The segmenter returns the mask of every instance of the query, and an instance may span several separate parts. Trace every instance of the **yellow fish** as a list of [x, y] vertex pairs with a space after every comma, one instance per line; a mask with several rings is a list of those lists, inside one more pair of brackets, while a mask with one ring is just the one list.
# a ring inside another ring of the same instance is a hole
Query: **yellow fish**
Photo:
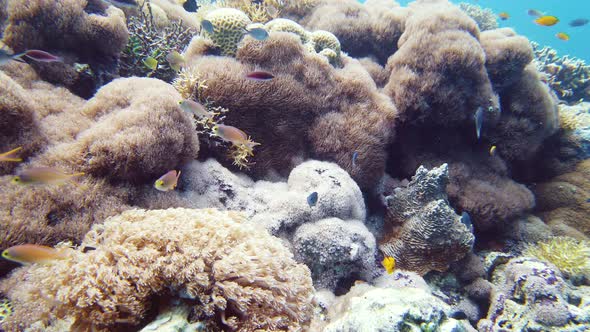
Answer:
[[22, 149], [22, 147], [18, 147], [14, 149], [4, 153], [0, 154], [0, 161], [9, 162], [20, 162], [23, 160], [20, 158], [16, 158], [16, 156], [14, 156], [14, 154]]
[[80, 176], [86, 174], [82, 172], [70, 174], [67, 174], [53, 168], [47, 167], [34, 167], [22, 171], [16, 176], [11, 180], [12, 183], [21, 185], [26, 184], [45, 184], [63, 182], [69, 180], [74, 177]]
[[571, 38], [570, 37], [567, 33], [561, 32], [557, 33], [556, 36], [557, 38], [562, 40], [567, 41]]
[[47, 263], [54, 260], [64, 259], [68, 257], [68, 256], [64, 249], [58, 249], [51, 247], [33, 244], [25, 244], [11, 247], [2, 252], [2, 257], [8, 260], [23, 264], [42, 263]]
[[384, 267], [388, 274], [392, 274], [394, 270], [395, 266], [395, 260], [394, 258], [390, 256], [385, 256], [382, 262], [382, 266]]
[[174, 190], [177, 186], [179, 177], [180, 177], [181, 171], [171, 170], [162, 176], [157, 180], [155, 181], [154, 186], [157, 190], [165, 192], [168, 191]]
[[168, 53], [166, 57], [166, 59], [173, 70], [177, 72], [180, 71], [181, 67], [184, 63], [185, 59], [180, 53], [176, 51], [171, 51], [173, 52]]
[[153, 71], [157, 70], [158, 66], [158, 61], [154, 58], [150, 56], [149, 56], [143, 60], [143, 64], [149, 69]]
[[497, 149], [495, 145], [491, 146], [491, 147], [489, 151], [490, 156], [495, 156], [496, 152], [496, 148]]
[[506, 19], [510, 18], [510, 15], [506, 12], [502, 12], [497, 15], [503, 20], [508, 20]]
[[535, 23], [539, 25], [546, 26], [552, 26], [558, 23], [559, 21], [558, 17], [547, 15], [543, 16], [542, 16], [534, 20]]
[[246, 133], [236, 127], [220, 124], [217, 125], [212, 128], [214, 135], [219, 137], [226, 142], [230, 142], [234, 145], [244, 145], [250, 148], [261, 144], [254, 142], [250, 141]]

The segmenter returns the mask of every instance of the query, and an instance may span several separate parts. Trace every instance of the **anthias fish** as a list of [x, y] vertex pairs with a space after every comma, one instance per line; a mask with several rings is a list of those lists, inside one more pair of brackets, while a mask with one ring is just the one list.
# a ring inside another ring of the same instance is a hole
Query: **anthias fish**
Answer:
[[543, 13], [535, 9], [529, 9], [527, 12], [528, 15], [536, 17], [539, 17], [544, 15]]
[[561, 40], [566, 41], [567, 41], [571, 38], [570, 37], [567, 33], [563, 32], [560, 32], [556, 34], [556, 37]]
[[20, 55], [20, 56], [24, 56], [38, 62], [63, 62], [62, 58], [41, 50], [28, 50]]
[[558, 23], [559, 21], [559, 19], [555, 16], [547, 15], [540, 17], [533, 21], [536, 23], [536, 24], [544, 26], [552, 26]]
[[578, 27], [583, 26], [589, 23], [589, 20], [585, 18], [580, 18], [573, 20], [569, 22], [569, 25], [573, 27]]
[[251, 80], [260, 81], [266, 81], [271, 80], [275, 77], [271, 73], [263, 71], [255, 71], [247, 74], [246, 77], [247, 78]]
[[502, 12], [498, 14], [499, 18], [503, 20], [508, 20], [506, 19], [510, 18], [510, 15], [506, 12]]
[[47, 184], [64, 182], [76, 177], [84, 175], [84, 173], [82, 172], [71, 174], [67, 174], [59, 170], [49, 167], [34, 167], [22, 171], [18, 173], [18, 175], [13, 178], [11, 182], [14, 184], [24, 185], [27, 184]]
[[250, 141], [246, 133], [239, 129], [235, 127], [227, 125], [219, 124], [213, 127], [213, 134], [219, 137], [224, 141], [232, 143], [234, 145], [243, 145], [247, 146], [251, 148], [255, 146], [261, 144]]
[[206, 108], [201, 104], [195, 101], [187, 99], [186, 99], [179, 102], [179, 105], [182, 110], [188, 113], [195, 115], [197, 118], [210, 117], [212, 116], [212, 114], [206, 110]]
[[68, 256], [64, 250], [35, 244], [25, 244], [11, 247], [2, 252], [2, 257], [8, 260], [23, 264], [43, 263], [47, 263], [54, 260], [63, 259], [67, 258]]

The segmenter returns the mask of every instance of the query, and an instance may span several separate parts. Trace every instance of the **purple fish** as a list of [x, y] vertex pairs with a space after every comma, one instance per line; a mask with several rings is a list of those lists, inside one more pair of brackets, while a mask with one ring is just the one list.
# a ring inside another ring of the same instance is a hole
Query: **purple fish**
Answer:
[[251, 72], [245, 76], [247, 77], [246, 78], [253, 80], [260, 81], [267, 81], [272, 79], [275, 77], [272, 74], [264, 71], [253, 71], [255, 72]]
[[40, 62], [62, 62], [63, 60], [62, 58], [41, 50], [27, 50], [27, 51], [23, 53], [20, 57], [25, 56], [33, 60]]

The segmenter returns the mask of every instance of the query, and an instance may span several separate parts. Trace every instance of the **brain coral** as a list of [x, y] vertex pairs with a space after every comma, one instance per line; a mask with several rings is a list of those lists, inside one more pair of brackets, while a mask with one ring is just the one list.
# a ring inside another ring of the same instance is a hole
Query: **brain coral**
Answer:
[[445, 164], [429, 171], [423, 167], [419, 167], [406, 189], [396, 188], [393, 194], [386, 197], [387, 211], [385, 221], [390, 230], [380, 248], [386, 255], [394, 257], [399, 268], [416, 272], [422, 275], [433, 270], [444, 271], [448, 268], [449, 264], [462, 258], [472, 249], [475, 238], [468, 227], [461, 222], [459, 217], [448, 204], [445, 190], [448, 182], [448, 166]]
[[[103, 331], [129, 328], [142, 322], [151, 306], [158, 298], [181, 297], [192, 304], [194, 319], [205, 321], [208, 330], [228, 329], [240, 331], [268, 330], [300, 330], [309, 324], [312, 312], [311, 299], [313, 292], [309, 270], [304, 266], [293, 261], [292, 255], [277, 239], [245, 222], [239, 214], [214, 210], [169, 209], [165, 210], [129, 210], [96, 226], [88, 233], [79, 249], [67, 249], [72, 258], [52, 264], [26, 266], [15, 271], [0, 287], [14, 305], [14, 313], [2, 326], [8, 330], [22, 330], [33, 325], [39, 330], [48, 331], [64, 320], [71, 322], [71, 327], [83, 330]], [[83, 246], [90, 246], [97, 249], [84, 253]]]
[[211, 38], [215, 44], [219, 47], [224, 55], [235, 55], [237, 49], [237, 45], [244, 35], [244, 31], [248, 25], [252, 23], [246, 14], [239, 10], [231, 8], [220, 8], [208, 13], [205, 19], [211, 22], [214, 28], [213, 33], [209, 33], [205, 31], [205, 36]]
[[[378, 91], [370, 76], [358, 61], [343, 57], [343, 69], [331, 67], [321, 56], [307, 52], [298, 37], [286, 32], [275, 32], [263, 43], [250, 38], [243, 40], [235, 59], [226, 57], [193, 56], [188, 63], [192, 76], [204, 79], [208, 88], [203, 92], [203, 97], [213, 103], [230, 110], [226, 115], [226, 124], [237, 126], [261, 144], [254, 149], [253, 165], [250, 172], [258, 176], [274, 171], [286, 176], [298, 161], [310, 158], [333, 161], [349, 172], [362, 189], [377, 182], [383, 172], [385, 164], [385, 148], [391, 138], [396, 111], [389, 98]], [[248, 80], [244, 75], [257, 68], [271, 72], [276, 78], [263, 82]], [[358, 157], [353, 168], [352, 159], [354, 151], [358, 151]], [[225, 164], [229, 164], [228, 160], [220, 156]], [[226, 151], [217, 149], [217, 155]]]

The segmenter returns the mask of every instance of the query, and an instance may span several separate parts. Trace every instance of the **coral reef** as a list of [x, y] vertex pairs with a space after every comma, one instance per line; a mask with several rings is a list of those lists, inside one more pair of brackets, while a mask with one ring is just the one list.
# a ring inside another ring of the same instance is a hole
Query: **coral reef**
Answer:
[[391, 228], [390, 235], [379, 247], [386, 255], [394, 257], [399, 268], [417, 272], [422, 275], [432, 270], [445, 271], [451, 262], [461, 259], [471, 250], [474, 242], [474, 237], [467, 225], [463, 224], [448, 203], [445, 191], [448, 180], [448, 166], [444, 164], [438, 168], [429, 171], [423, 167], [419, 167], [406, 189], [396, 188], [393, 194], [385, 198], [387, 206], [386, 224]]
[[[86, 236], [79, 249], [68, 250], [71, 259], [48, 265], [33, 265], [18, 269], [0, 285], [1, 290], [14, 303], [14, 313], [2, 327], [11, 330], [20, 330], [41, 323], [44, 330], [49, 330], [60, 320], [72, 320], [71, 328], [101, 330], [110, 330], [126, 326], [135, 326], [143, 320], [154, 297], [184, 298], [192, 304], [192, 314], [212, 329], [226, 328], [239, 331], [262, 329], [269, 331], [304, 328], [312, 318], [310, 301], [313, 291], [308, 268], [294, 262], [290, 253], [278, 240], [250, 225], [237, 213], [212, 210], [169, 209], [152, 211], [129, 210], [94, 227]], [[90, 246], [97, 249], [83, 253], [83, 246]]]
[[[32, 64], [42, 77], [49, 82], [63, 84], [75, 93], [84, 97], [90, 97], [95, 90], [115, 77], [117, 69], [117, 61], [119, 53], [123, 50], [127, 42], [128, 34], [125, 24], [125, 16], [119, 9], [96, 0], [90, 0], [95, 6], [87, 6], [88, 2], [84, 0], [56, 1], [33, 0], [25, 2], [17, 0], [9, 0], [8, 5], [8, 23], [3, 35], [3, 41], [17, 53], [30, 49], [41, 49], [64, 57], [67, 61], [63, 63], [36, 63]], [[73, 63], [88, 64], [92, 72], [92, 76], [86, 76], [77, 71]], [[89, 12], [92, 7], [94, 12]]]
[[583, 60], [567, 56], [558, 56], [557, 51], [547, 46], [541, 48], [539, 44], [531, 42], [535, 55], [535, 64], [538, 70], [545, 75], [544, 79], [559, 96], [560, 99], [571, 103], [576, 102], [582, 99], [588, 100], [590, 97], [590, 66], [586, 65]]
[[203, 31], [205, 36], [211, 39], [221, 50], [221, 54], [233, 56], [237, 50], [237, 45], [244, 35], [244, 31], [248, 25], [252, 23], [252, 22], [246, 14], [239, 10], [231, 8], [220, 8], [209, 13], [205, 18], [207, 20], [213, 25], [213, 31], [210, 33], [206, 31]]
[[528, 331], [546, 330], [544, 331], [585, 330], [590, 328], [590, 311], [586, 304], [589, 298], [581, 293], [574, 295], [574, 289], [566, 284], [559, 271], [550, 265], [526, 257], [524, 258], [513, 258], [506, 263], [498, 265], [490, 271], [491, 279], [497, 288], [492, 292], [491, 303], [487, 317], [479, 321], [477, 330], [485, 332], [501, 330]]
[[542, 261], [549, 262], [558, 268], [566, 278], [577, 279], [575, 278], [586, 277], [590, 278], [590, 244], [586, 241], [578, 241], [569, 237], [555, 237], [528, 247], [523, 253], [524, 256], [528, 256], [536, 258]]
[[478, 26], [480, 31], [492, 30], [498, 28], [498, 24], [497, 20], [496, 15], [490, 8], [483, 8], [479, 5], [462, 2], [458, 4], [460, 9], [463, 11], [476, 22]]

